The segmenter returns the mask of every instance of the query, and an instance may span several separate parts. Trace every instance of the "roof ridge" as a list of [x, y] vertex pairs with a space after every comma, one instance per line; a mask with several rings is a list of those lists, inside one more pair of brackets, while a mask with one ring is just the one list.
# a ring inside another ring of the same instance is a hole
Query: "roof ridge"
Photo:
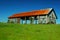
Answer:
[[[52, 8], [44, 8], [46, 9], [34, 10], [26, 12], [21, 12], [21, 13], [25, 13], [37, 11], [44, 10], [49, 10], [47, 9], [52, 10]], [[19, 14], [20, 14], [20, 13], [16, 13]]]
[[50, 14], [50, 11], [54, 8], [48, 8], [49, 10], [48, 14], [49, 12]]

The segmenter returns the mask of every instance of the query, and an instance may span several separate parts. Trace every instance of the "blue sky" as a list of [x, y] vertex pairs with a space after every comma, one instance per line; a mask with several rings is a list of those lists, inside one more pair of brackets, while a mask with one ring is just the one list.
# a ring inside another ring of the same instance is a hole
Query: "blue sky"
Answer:
[[57, 20], [57, 24], [60, 24], [60, 0], [0, 0], [0, 22], [7, 22], [8, 18], [8, 16], [12, 16], [10, 15], [17, 13], [30, 11], [34, 10], [38, 10], [46, 8], [54, 8], [55, 11], [58, 18]]

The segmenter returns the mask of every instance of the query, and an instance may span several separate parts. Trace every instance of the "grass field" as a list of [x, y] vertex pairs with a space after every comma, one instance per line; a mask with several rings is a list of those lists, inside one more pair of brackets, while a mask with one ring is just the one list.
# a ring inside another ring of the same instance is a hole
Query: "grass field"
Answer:
[[60, 25], [58, 24], [12, 24], [0, 23], [0, 40], [60, 40]]

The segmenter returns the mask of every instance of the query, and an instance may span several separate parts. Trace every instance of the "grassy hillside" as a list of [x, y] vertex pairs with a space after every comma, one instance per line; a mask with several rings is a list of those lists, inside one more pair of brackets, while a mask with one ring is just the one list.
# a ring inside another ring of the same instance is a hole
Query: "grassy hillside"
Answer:
[[33, 24], [10, 24], [0, 23], [0, 40], [60, 40], [60, 25], [56, 24], [43, 24], [45, 25], [41, 24], [35, 24], [37, 25]]

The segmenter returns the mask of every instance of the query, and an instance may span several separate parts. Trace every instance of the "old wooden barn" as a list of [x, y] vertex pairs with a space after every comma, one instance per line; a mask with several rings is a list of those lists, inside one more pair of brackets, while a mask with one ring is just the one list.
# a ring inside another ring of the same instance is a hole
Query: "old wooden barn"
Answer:
[[[48, 8], [46, 9], [36, 10], [28, 12], [25, 12], [14, 14], [13, 15], [8, 17], [8, 20], [9, 22], [20, 23], [22, 22], [23, 25], [23, 21], [25, 21], [24, 24], [29, 24], [27, 22], [30, 22], [30, 24], [52, 24], [50, 23], [55, 24], [56, 24], [56, 21], [57, 17], [55, 12], [53, 8]], [[29, 20], [30, 21], [28, 21], [28, 20]]]

